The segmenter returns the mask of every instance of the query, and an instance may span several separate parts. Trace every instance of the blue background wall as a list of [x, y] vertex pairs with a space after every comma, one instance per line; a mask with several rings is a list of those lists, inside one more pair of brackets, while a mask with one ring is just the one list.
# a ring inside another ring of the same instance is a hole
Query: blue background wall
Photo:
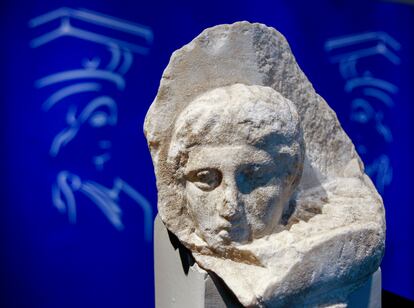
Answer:
[[412, 197], [413, 105], [412, 78], [414, 46], [414, 1], [226, 1], [195, 2], [191, 1], [60, 1], [2, 1], [1, 3], [1, 102], [0, 106], [1, 146], [0, 267], [1, 290], [0, 303], [1, 307], [154, 307], [152, 244], [151, 239], [152, 219], [156, 214], [156, 190], [152, 164], [142, 131], [144, 116], [156, 93], [161, 75], [173, 51], [190, 41], [206, 27], [243, 20], [261, 22], [276, 28], [286, 36], [300, 65], [317, 90], [337, 113], [344, 128], [354, 141], [370, 175], [384, 198], [387, 218], [387, 247], [382, 266], [384, 289], [414, 300], [414, 226], [411, 222], [414, 213]]

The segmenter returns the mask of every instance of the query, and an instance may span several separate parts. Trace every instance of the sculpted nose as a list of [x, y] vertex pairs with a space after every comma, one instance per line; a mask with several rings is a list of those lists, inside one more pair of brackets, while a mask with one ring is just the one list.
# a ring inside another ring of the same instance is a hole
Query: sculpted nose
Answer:
[[238, 213], [238, 209], [240, 205], [239, 193], [237, 188], [236, 183], [233, 183], [229, 182], [231, 183], [226, 183], [226, 185], [224, 189], [224, 194], [222, 202], [220, 202], [218, 210], [219, 210], [219, 214], [224, 218], [229, 219], [234, 217]]

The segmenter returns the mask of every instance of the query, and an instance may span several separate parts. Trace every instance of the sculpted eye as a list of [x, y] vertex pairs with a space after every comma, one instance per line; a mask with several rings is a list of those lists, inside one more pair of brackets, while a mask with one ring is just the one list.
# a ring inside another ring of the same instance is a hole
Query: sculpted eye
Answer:
[[263, 165], [257, 164], [252, 164], [250, 165], [246, 165], [241, 168], [240, 169], [236, 178], [237, 183], [239, 188], [241, 192], [247, 194], [251, 192], [257, 188], [262, 186], [266, 186], [269, 182], [275, 175], [274, 165], [264, 164]]
[[259, 177], [262, 175], [263, 171], [264, 168], [257, 165], [248, 165], [243, 171], [244, 175], [247, 177], [251, 178], [255, 177]]
[[193, 183], [200, 189], [206, 191], [210, 191], [214, 189], [218, 186], [219, 186], [221, 182], [222, 176], [220, 171], [216, 169], [204, 169], [200, 170], [191, 171], [186, 175], [187, 180]]
[[253, 181], [259, 181], [263, 179], [265, 177], [270, 175], [271, 170], [269, 170], [268, 166], [264, 165], [261, 165], [263, 166], [252, 164], [254, 165], [249, 165], [245, 167], [245, 168], [241, 170], [241, 174], [245, 177], [246, 180]]

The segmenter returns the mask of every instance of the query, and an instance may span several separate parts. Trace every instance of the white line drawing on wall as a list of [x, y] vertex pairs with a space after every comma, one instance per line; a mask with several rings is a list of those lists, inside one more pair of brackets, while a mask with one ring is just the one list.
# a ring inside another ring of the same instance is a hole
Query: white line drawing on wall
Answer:
[[82, 126], [86, 123], [95, 128], [106, 126], [116, 126], [118, 118], [116, 102], [110, 96], [101, 96], [94, 99], [76, 116], [76, 106], [70, 106], [66, 117], [67, 127], [57, 134], [53, 140], [50, 150], [50, 156], [57, 156], [61, 148], [67, 145], [71, 140], [75, 138]]
[[79, 176], [64, 170], [57, 175], [57, 180], [52, 189], [52, 195], [53, 203], [58, 210], [62, 213], [67, 213], [69, 221], [76, 224], [77, 216], [77, 206], [75, 194], [77, 192], [81, 193], [90, 199], [97, 206], [116, 229], [121, 230], [124, 228], [121, 217], [123, 212], [119, 204], [119, 196], [122, 192], [131, 199], [142, 209], [144, 216], [144, 236], [146, 241], [151, 241], [152, 237], [152, 207], [146, 198], [119, 177], [114, 179], [112, 188], [107, 188], [96, 182], [87, 180], [83, 181]]
[[37, 88], [41, 88], [58, 83], [62, 83], [76, 80], [91, 79], [105, 80], [114, 83], [118, 89], [118, 90], [123, 91], [125, 88], [125, 82], [124, 78], [120, 75], [116, 73], [109, 71], [97, 69], [91, 69], [85, 68], [83, 69], [69, 70], [49, 75], [40, 79], [36, 81], [35, 85]]
[[[337, 63], [341, 77], [345, 80], [344, 91], [352, 96], [350, 107], [350, 120], [370, 128], [371, 122], [375, 128], [376, 132], [382, 139], [385, 144], [390, 144], [393, 140], [393, 136], [392, 131], [386, 120], [385, 116], [389, 110], [395, 107], [393, 96], [397, 94], [399, 89], [396, 85], [385, 79], [374, 76], [368, 67], [361, 65], [362, 60], [373, 57], [379, 60], [385, 60], [396, 66], [400, 65], [401, 61], [398, 53], [401, 48], [401, 44], [386, 32], [380, 31], [360, 33], [337, 37], [327, 40], [324, 46], [325, 50], [329, 55], [329, 58], [332, 63]], [[380, 153], [374, 160], [366, 165], [366, 171], [373, 178], [378, 190], [384, 192], [385, 187], [391, 183], [393, 174], [391, 161], [386, 152]], [[364, 144], [355, 144], [361, 155], [369, 154], [368, 147]]]
[[369, 32], [338, 37], [328, 40], [325, 44], [325, 51], [330, 54], [330, 59], [332, 63], [339, 63], [339, 66], [342, 77], [349, 78], [358, 75], [356, 64], [360, 59], [380, 55], [382, 56], [395, 65], [400, 65], [400, 58], [396, 53], [401, 49], [401, 45], [395, 39], [385, 32], [381, 31], [377, 31], [375, 32]]
[[103, 86], [95, 82], [83, 82], [85, 83], [80, 83], [73, 85], [67, 86], [59, 90], [54, 93], [43, 103], [42, 108], [45, 111], [49, 111], [51, 108], [62, 100], [73, 95], [88, 92], [99, 92]]
[[140, 54], [146, 54], [150, 51], [147, 46], [143, 46], [130, 42], [94, 32], [78, 28], [72, 25], [71, 20], [77, 20], [82, 21], [88, 24], [92, 24], [100, 27], [131, 34], [132, 37], [139, 37], [143, 38], [146, 44], [150, 45], [153, 41], [153, 33], [150, 28], [129, 21], [123, 20], [94, 11], [83, 9], [75, 9], [63, 7], [29, 20], [29, 27], [36, 28], [46, 25], [56, 20], [60, 20], [58, 28], [50, 31], [36, 38], [31, 41], [31, 47], [36, 48], [64, 36], [70, 36], [84, 40], [108, 46], [110, 48], [113, 46], [121, 46], [123, 50], [128, 50]]
[[[102, 93], [105, 86], [113, 85], [115, 90], [119, 92], [125, 91], [126, 85], [125, 75], [132, 67], [134, 60], [134, 54], [147, 55], [153, 42], [153, 33], [150, 28], [136, 23], [84, 9], [75, 9], [63, 7], [29, 20], [29, 27], [39, 34], [30, 43], [31, 47], [36, 49], [47, 46], [54, 41], [56, 45], [64, 38], [80, 40], [103, 47], [103, 51], [109, 53], [109, 60], [102, 61], [107, 58], [97, 55], [90, 58], [84, 58], [80, 63], [80, 68], [58, 69], [54, 72], [42, 77], [35, 81], [35, 88], [42, 91], [49, 91], [48, 96], [42, 105], [42, 111], [49, 112], [64, 101], [70, 101], [66, 114], [66, 125], [53, 138], [49, 151], [50, 156], [54, 158], [75, 138], [82, 133], [82, 128], [86, 125], [96, 129], [108, 126], [115, 127], [118, 123], [118, 104], [111, 96]], [[111, 190], [93, 181], [82, 181], [79, 176], [66, 170], [59, 172], [55, 183], [52, 188], [52, 202], [62, 212], [67, 212], [69, 221], [75, 224], [77, 203], [74, 193], [78, 192], [82, 193], [99, 208], [111, 224], [118, 230], [122, 230], [124, 226], [122, 222], [121, 211], [118, 196], [121, 192], [129, 197], [143, 209], [144, 217], [145, 239], [150, 242], [152, 229], [152, 209], [146, 198], [118, 176], [114, 176], [114, 185]], [[92, 157], [91, 161], [96, 170], [102, 174], [106, 165], [111, 158], [112, 141], [106, 139], [98, 141], [98, 146], [101, 151]], [[85, 99], [88, 94], [85, 108], [80, 108], [80, 102]], [[91, 99], [90, 94], [96, 97]]]

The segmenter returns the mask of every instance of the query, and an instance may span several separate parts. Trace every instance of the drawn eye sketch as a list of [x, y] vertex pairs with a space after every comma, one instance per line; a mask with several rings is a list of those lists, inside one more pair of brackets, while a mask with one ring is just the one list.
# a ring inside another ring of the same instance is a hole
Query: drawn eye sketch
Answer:
[[93, 100], [76, 116], [76, 106], [71, 106], [67, 113], [66, 120], [68, 127], [62, 130], [54, 139], [51, 146], [50, 151], [51, 156], [57, 156], [61, 147], [66, 145], [74, 138], [75, 138], [82, 126], [82, 125], [86, 124], [92, 127], [97, 128], [108, 126], [115, 126], [117, 123], [117, 106], [115, 102], [111, 97], [103, 96]]

